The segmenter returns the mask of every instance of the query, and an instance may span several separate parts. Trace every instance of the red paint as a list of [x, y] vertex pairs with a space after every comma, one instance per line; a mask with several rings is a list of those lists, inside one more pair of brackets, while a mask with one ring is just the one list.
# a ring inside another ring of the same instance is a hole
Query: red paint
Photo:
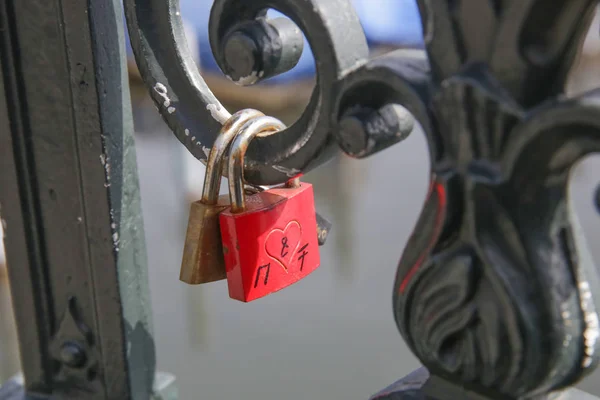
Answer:
[[437, 196], [437, 205], [434, 230], [428, 245], [415, 264], [410, 269], [402, 281], [399, 289], [401, 294], [403, 294], [406, 288], [423, 263], [430, 253], [437, 242], [442, 230], [445, 217], [445, 213], [447, 202], [447, 195], [444, 186], [438, 182], [432, 181], [430, 187], [428, 197], [430, 197], [434, 191]]
[[247, 302], [266, 296], [293, 284], [313, 272], [320, 264], [314, 197], [312, 185], [303, 182], [299, 188], [274, 188], [248, 197], [246, 201], [247, 207], [245, 212], [233, 214], [229, 208], [220, 214], [220, 221], [229, 292], [230, 298]]

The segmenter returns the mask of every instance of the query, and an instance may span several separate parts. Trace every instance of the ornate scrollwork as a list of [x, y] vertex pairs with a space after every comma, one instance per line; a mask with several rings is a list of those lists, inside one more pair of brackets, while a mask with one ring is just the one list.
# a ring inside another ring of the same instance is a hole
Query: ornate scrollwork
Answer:
[[561, 97], [569, 70], [585, 34], [595, 5], [593, 1], [552, 2], [530, 1], [425, 1], [420, 2], [432, 72], [426, 96], [420, 98], [427, 115], [416, 115], [428, 133], [432, 165], [431, 189], [419, 220], [398, 268], [394, 301], [397, 323], [408, 344], [432, 373], [446, 377], [493, 397], [519, 398], [541, 394], [570, 385], [597, 365], [599, 349], [597, 275], [594, 267], [585, 256], [585, 244], [577, 239], [578, 225], [568, 207], [567, 189], [570, 167], [587, 154], [600, 151], [600, 91], [595, 91], [571, 100]]
[[[305, 33], [317, 60], [317, 84], [309, 105], [298, 121], [277, 135], [255, 140], [249, 148], [246, 164], [246, 179], [252, 183], [266, 184], [283, 182], [300, 171], [308, 171], [331, 157], [335, 142], [332, 138], [332, 110], [334, 95], [332, 87], [348, 73], [366, 61], [368, 50], [361, 26], [348, 0], [313, 0], [300, 2], [288, 0], [267, 1], [217, 0], [213, 5], [210, 21], [210, 39], [217, 61], [226, 74], [239, 83], [250, 84], [293, 67], [297, 52], [283, 52], [286, 44], [297, 43], [298, 29], [290, 23], [275, 26], [266, 21], [265, 10], [272, 8], [284, 13]], [[177, 137], [195, 157], [201, 160], [206, 160], [206, 149], [211, 147], [220, 128], [230, 115], [211, 92], [200, 75], [185, 42], [178, 0], [126, 0], [126, 12], [132, 45], [138, 66], [154, 100], [165, 120]], [[234, 66], [229, 64], [226, 56], [228, 44], [247, 51], [255, 39], [256, 51], [260, 53], [260, 64], [246, 76], [236, 76]], [[229, 39], [239, 32], [243, 33], [232, 45]]]

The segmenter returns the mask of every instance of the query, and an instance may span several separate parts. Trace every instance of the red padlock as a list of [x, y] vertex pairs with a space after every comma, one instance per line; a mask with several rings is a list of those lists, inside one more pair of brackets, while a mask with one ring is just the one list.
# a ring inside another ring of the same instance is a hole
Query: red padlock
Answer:
[[243, 172], [245, 152], [251, 140], [258, 135], [270, 134], [285, 127], [279, 120], [269, 117], [259, 117], [245, 124], [240, 130], [231, 146], [228, 170], [231, 206], [220, 214], [220, 222], [224, 256], [230, 297], [239, 301], [247, 302], [260, 298], [289, 286], [313, 272], [320, 264], [313, 186], [296, 178], [291, 180], [283, 187], [272, 188], [245, 198]]

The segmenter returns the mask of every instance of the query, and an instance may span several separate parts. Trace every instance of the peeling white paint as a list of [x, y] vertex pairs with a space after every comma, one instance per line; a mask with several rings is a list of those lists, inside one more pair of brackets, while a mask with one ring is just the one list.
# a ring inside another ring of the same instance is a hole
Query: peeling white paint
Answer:
[[261, 71], [258, 73], [258, 77], [261, 78], [264, 76], [264, 71]]
[[210, 113], [213, 118], [220, 123], [223, 124], [230, 118], [231, 118], [231, 114], [222, 106], [219, 104], [209, 104], [205, 107]]
[[114, 232], [112, 236], [113, 242], [113, 246], [114, 244], [115, 248], [118, 248], [119, 242], [119, 234], [118, 232]]
[[104, 154], [101, 154], [100, 157], [101, 164], [104, 166], [105, 172], [105, 176], [106, 182], [104, 183], [104, 187], [106, 188], [110, 187], [110, 182], [111, 178], [110, 173], [111, 175], [111, 167], [109, 161], [109, 157]]
[[80, 223], [82, 223], [83, 219], [82, 217], [77, 217], [77, 221]]
[[587, 325], [583, 334], [584, 340], [584, 351], [585, 357], [581, 365], [585, 368], [589, 367], [592, 363], [595, 351], [596, 343], [600, 336], [600, 326], [598, 316], [591, 306], [593, 301], [590, 286], [587, 281], [584, 281], [579, 284], [581, 307], [584, 312], [584, 320]]
[[203, 145], [202, 150], [208, 159], [211, 149], [205, 146], [204, 147]]
[[162, 84], [157, 82], [154, 87], [154, 89], [164, 101], [163, 103], [164, 107], [168, 107], [171, 105], [171, 101], [168, 95], [166, 86]]
[[194, 136], [192, 136], [191, 140], [193, 143], [196, 139], [196, 137]]
[[157, 93], [162, 94], [167, 94], [167, 91], [166, 86], [159, 82], [157, 82], [154, 88]]
[[[111, 228], [113, 231], [112, 235], [113, 245], [115, 252], [119, 252], [119, 245], [120, 241], [119, 237], [119, 233], [115, 231], [118, 225], [114, 222], [111, 223]], [[114, 221], [114, 210], [110, 209], [109, 213], [110, 213], [111, 220]]]
[[286, 174], [289, 177], [294, 177], [298, 175], [301, 171], [297, 169], [293, 168], [288, 168], [281, 166], [275, 165], [271, 167], [279, 172]]
[[252, 71], [252, 72], [249, 76], [239, 78], [237, 81], [234, 81], [236, 84], [246, 86], [252, 85], [258, 81], [259, 76], [262, 77], [261, 73], [262, 74], [264, 75], [264, 71]]
[[176, 109], [175, 107], [168, 107], [167, 111], [169, 111], [167, 112], [171, 114], [173, 113], [177, 110]]
[[184, 132], [187, 137], [188, 135], [189, 137], [190, 133], [189, 129], [185, 129]]

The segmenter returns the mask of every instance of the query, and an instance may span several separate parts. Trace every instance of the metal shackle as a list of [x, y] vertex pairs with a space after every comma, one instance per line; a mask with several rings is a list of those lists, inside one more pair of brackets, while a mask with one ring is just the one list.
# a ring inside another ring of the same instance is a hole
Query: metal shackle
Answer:
[[224, 157], [230, 145], [235, 138], [240, 129], [248, 122], [254, 119], [265, 116], [262, 112], [252, 109], [244, 109], [233, 114], [223, 125], [210, 151], [206, 165], [206, 171], [201, 201], [202, 203], [212, 205], [217, 204], [218, 200], [221, 180], [223, 173]]
[[273, 117], [261, 116], [246, 123], [239, 131], [230, 147], [228, 170], [229, 186], [231, 206], [231, 211], [234, 213], [244, 212], [245, 208], [244, 171], [244, 159], [248, 146], [253, 139], [258, 136], [267, 136], [282, 130], [286, 128], [285, 124]]

